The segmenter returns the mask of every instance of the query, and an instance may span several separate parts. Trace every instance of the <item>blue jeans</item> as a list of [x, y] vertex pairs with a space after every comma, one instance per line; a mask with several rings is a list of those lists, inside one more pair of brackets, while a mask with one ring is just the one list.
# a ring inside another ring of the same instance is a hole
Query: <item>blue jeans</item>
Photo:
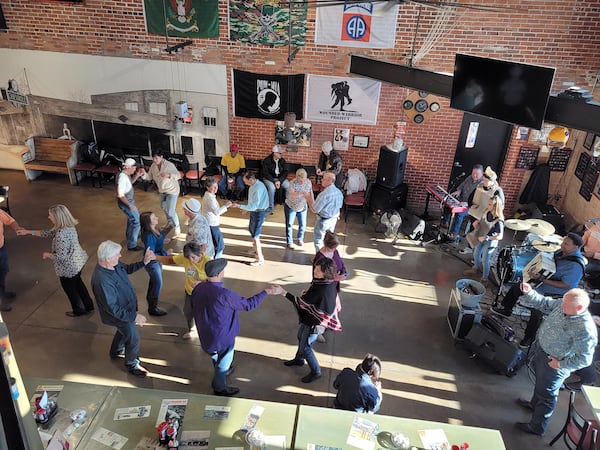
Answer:
[[318, 334], [315, 327], [306, 325], [301, 323], [297, 334], [298, 342], [298, 347], [296, 355], [294, 359], [299, 360], [306, 360], [310, 368], [312, 373], [321, 374], [321, 369], [317, 359], [312, 349], [313, 344], [317, 338]]
[[454, 219], [450, 232], [451, 233], [455, 235], [458, 235], [460, 231], [462, 223], [465, 217], [469, 215], [467, 210], [466, 212], [457, 213], [455, 214]]
[[180, 228], [179, 218], [176, 212], [176, 208], [178, 196], [175, 194], [170, 194], [160, 193], [161, 203], [161, 207], [165, 213], [169, 224], [173, 225], [174, 228]]
[[[484, 280], [489, 278], [490, 266], [491, 256], [493, 252], [497, 245], [497, 241], [487, 241], [483, 240], [485, 241], [479, 243], [475, 248], [473, 252], [474, 258], [474, 264], [475, 268], [482, 270]], [[494, 244], [492, 247], [492, 243]]]
[[326, 231], [334, 232], [337, 221], [337, 216], [326, 219], [323, 219], [319, 216], [317, 216], [314, 227], [314, 244], [317, 253], [323, 246], [323, 241]]
[[[268, 180], [264, 179], [263, 182], [268, 190], [269, 206], [272, 209], [274, 206], [274, 200], [276, 189], [275, 184], [272, 182]], [[281, 182], [280, 187], [280, 188], [285, 190], [286, 192], [289, 187], [289, 181], [286, 179]]]
[[227, 386], [226, 380], [227, 372], [230, 368], [234, 357], [234, 342], [230, 346], [220, 351], [210, 354], [210, 356], [213, 362], [214, 370], [213, 379], [211, 385], [215, 392], [226, 390]]
[[[221, 179], [218, 184], [218, 193], [223, 196], [225, 196], [227, 192], [227, 177], [225, 174]], [[244, 185], [243, 179], [241, 175], [237, 175], [239, 176], [236, 176], [236, 190], [238, 195], [242, 193], [245, 188], [245, 183]]]
[[[126, 234], [127, 248], [133, 248], [137, 246], [138, 239], [140, 231], [140, 218], [138, 210], [132, 211], [129, 206], [126, 205], [117, 199], [118, 208], [119, 207], [127, 217]], [[130, 201], [131, 203], [135, 205], [135, 203]]]
[[545, 432], [549, 420], [552, 414], [556, 404], [559, 390], [565, 379], [570, 375], [570, 371], [565, 369], [553, 369], [548, 364], [549, 358], [536, 342], [533, 349], [534, 353], [532, 362], [535, 375], [535, 383], [534, 392], [530, 402], [533, 408], [533, 412], [530, 424], [533, 430], [541, 434]]
[[117, 326], [117, 330], [114, 336], [110, 349], [110, 355], [115, 356], [124, 350], [125, 352], [125, 366], [129, 369], [135, 368], [139, 363], [140, 340], [138, 331], [134, 321]]
[[147, 298], [150, 310], [155, 307], [161, 292], [162, 284], [162, 264], [158, 261], [154, 260], [145, 265], [145, 268], [149, 276], [149, 280], [146, 299]]
[[307, 208], [299, 212], [293, 210], [286, 204], [284, 204], [284, 208], [286, 220], [286, 230], [287, 244], [293, 244], [293, 225], [296, 217], [298, 221], [298, 230], [297, 237], [298, 241], [303, 241], [305, 229], [306, 220], [307, 216]]
[[210, 226], [211, 235], [215, 250], [215, 259], [221, 258], [223, 254], [224, 248], [225, 246], [223, 236], [219, 226]]
[[260, 236], [262, 230], [262, 226], [266, 217], [267, 213], [266, 211], [250, 211], [249, 230], [250, 234], [253, 239], [257, 239], [261, 237]]

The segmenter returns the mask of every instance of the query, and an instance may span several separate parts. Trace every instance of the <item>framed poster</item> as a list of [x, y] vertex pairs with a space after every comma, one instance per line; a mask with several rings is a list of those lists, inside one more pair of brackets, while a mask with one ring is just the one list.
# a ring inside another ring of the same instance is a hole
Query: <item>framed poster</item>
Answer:
[[519, 169], [524, 169], [531, 170], [535, 169], [538, 155], [540, 148], [536, 146], [521, 146], [518, 158], [515, 167]]
[[588, 150], [590, 150], [592, 147], [594, 140], [595, 134], [591, 132], [587, 132], [583, 145], [584, 148]]
[[312, 125], [309, 123], [296, 122], [293, 130], [286, 130], [283, 121], [275, 121], [275, 144], [289, 145], [290, 146], [310, 147], [312, 130]]
[[564, 172], [568, 164], [572, 151], [572, 149], [568, 148], [563, 148], [553, 147], [551, 151], [548, 163], [552, 171], [560, 171]]
[[575, 171], [575, 175], [579, 180], [583, 180], [586, 171], [591, 159], [590, 155], [585, 152], [582, 152], [579, 157], [579, 158]]
[[592, 193], [596, 191], [596, 188], [599, 174], [597, 168], [592, 164], [589, 163], [583, 178], [579, 193], [582, 197], [588, 201], [591, 201]]
[[364, 148], [368, 148], [369, 144], [369, 136], [359, 135], [354, 135], [353, 138], [353, 147]]
[[337, 151], [347, 151], [349, 147], [349, 143], [350, 129], [335, 128], [334, 131], [333, 145], [333, 149]]

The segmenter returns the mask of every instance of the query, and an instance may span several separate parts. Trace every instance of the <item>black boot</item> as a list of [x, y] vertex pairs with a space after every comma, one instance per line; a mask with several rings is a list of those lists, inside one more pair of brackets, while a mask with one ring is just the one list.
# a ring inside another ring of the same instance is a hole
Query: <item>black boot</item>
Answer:
[[149, 315], [154, 316], [163, 316], [167, 314], [167, 312], [161, 308], [157, 306], [158, 302], [158, 298], [147, 298], [148, 306], [148, 311]]

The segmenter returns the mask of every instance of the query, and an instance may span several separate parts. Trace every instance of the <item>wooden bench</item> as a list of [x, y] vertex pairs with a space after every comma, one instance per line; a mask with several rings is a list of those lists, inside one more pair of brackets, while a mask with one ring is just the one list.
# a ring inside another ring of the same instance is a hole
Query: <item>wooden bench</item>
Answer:
[[44, 172], [62, 173], [68, 175], [70, 180], [71, 184], [76, 184], [75, 174], [73, 168], [77, 161], [76, 146], [77, 148], [77, 141], [66, 140], [38, 137], [28, 138], [26, 145], [30, 150], [22, 155], [24, 163], [26, 178], [30, 181], [35, 179]]

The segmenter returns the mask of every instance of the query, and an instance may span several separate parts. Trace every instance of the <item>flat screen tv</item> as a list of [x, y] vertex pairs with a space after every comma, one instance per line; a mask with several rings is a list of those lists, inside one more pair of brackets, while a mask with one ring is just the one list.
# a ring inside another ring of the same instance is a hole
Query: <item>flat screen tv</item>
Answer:
[[553, 80], [556, 69], [460, 54], [456, 55], [450, 107], [530, 128], [540, 129], [543, 122]]

